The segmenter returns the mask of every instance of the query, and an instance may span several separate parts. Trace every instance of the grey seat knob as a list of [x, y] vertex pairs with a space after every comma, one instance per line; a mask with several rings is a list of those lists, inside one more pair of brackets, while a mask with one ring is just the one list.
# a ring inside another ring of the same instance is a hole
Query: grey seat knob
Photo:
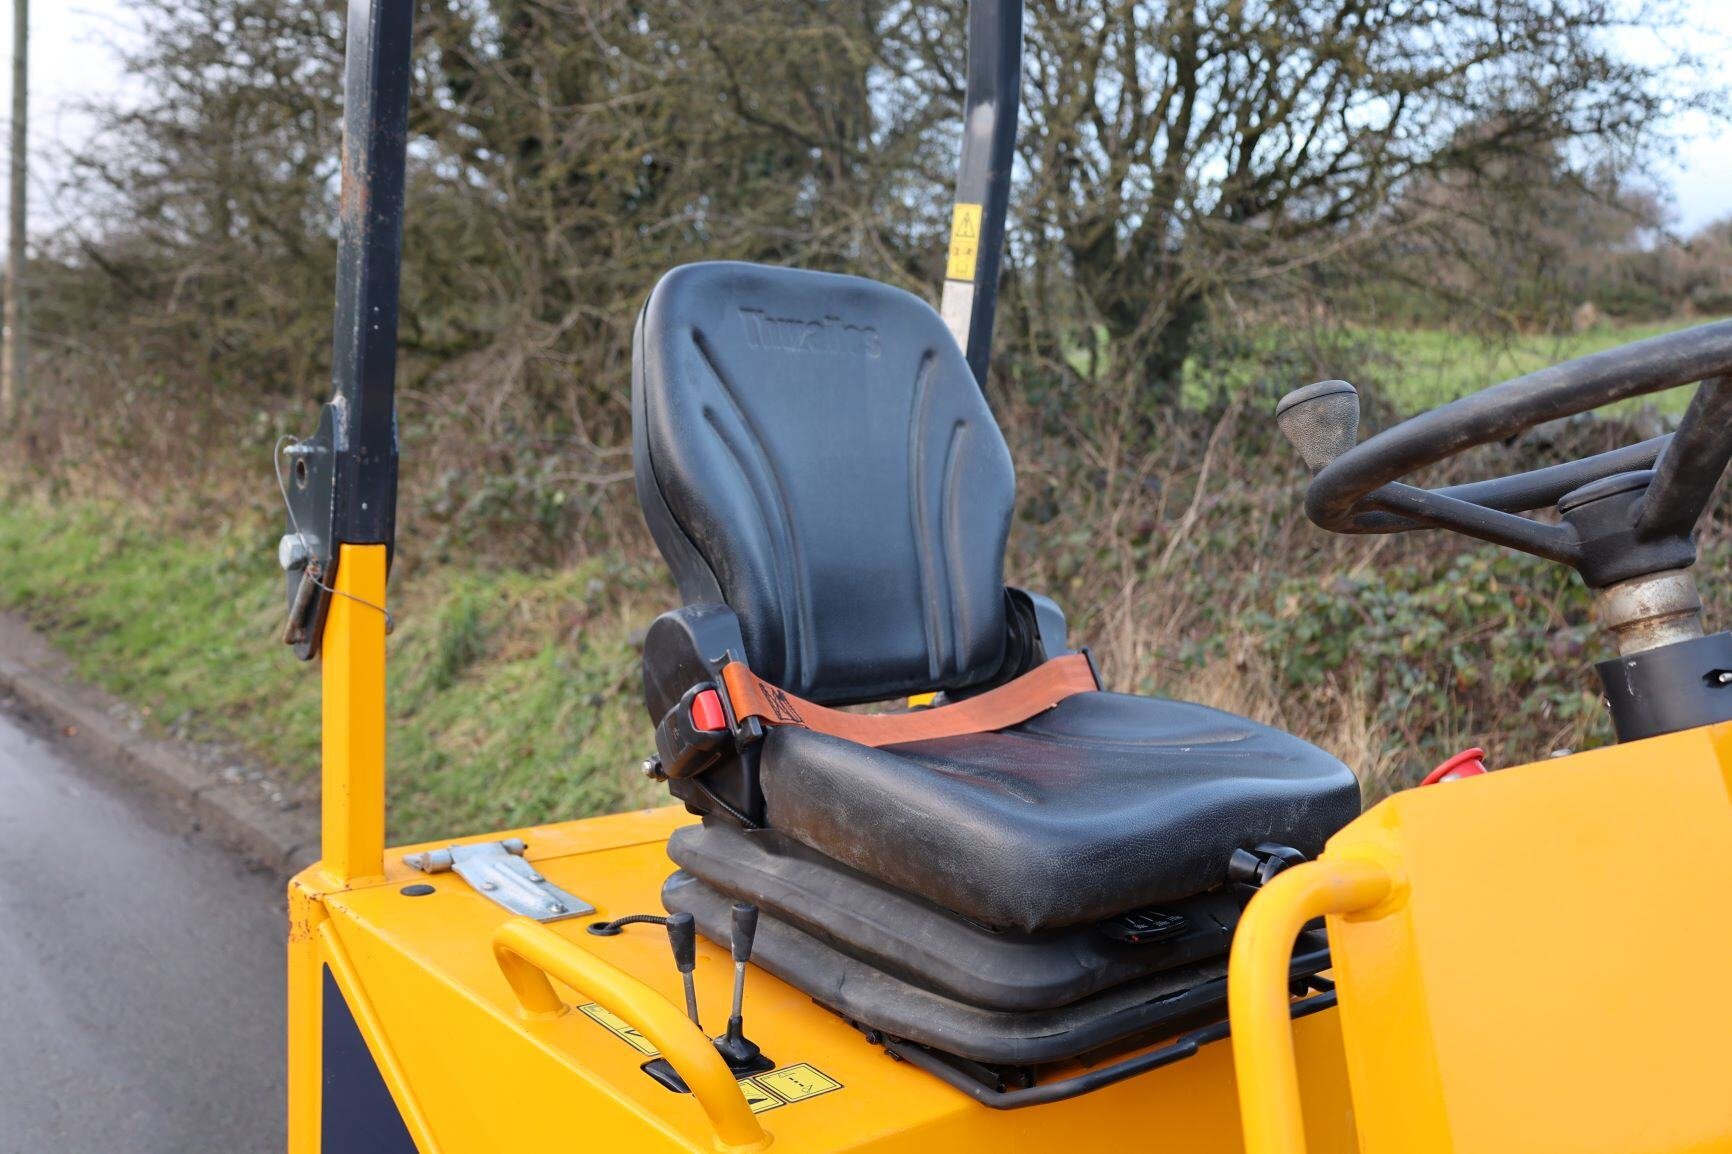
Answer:
[[1282, 398], [1276, 407], [1276, 419], [1281, 432], [1296, 448], [1312, 472], [1316, 473], [1353, 447], [1357, 441], [1359, 417], [1359, 398], [1354, 386], [1343, 380], [1327, 380], [1296, 389]]

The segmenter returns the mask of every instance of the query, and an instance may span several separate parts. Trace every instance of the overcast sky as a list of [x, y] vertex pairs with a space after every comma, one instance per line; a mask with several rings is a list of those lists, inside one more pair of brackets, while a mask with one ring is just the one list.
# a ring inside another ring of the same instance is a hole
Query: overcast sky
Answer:
[[[80, 100], [105, 97], [125, 91], [114, 47], [136, 35], [134, 20], [123, 0], [38, 0], [32, 12], [31, 154], [39, 175], [32, 181], [31, 218], [37, 228], [57, 221], [49, 193], [66, 149], [82, 144], [91, 131], [90, 121], [76, 110]], [[1654, 174], [1671, 189], [1678, 214], [1678, 227], [1685, 232], [1732, 213], [1732, 132], [1694, 116], [1678, 123], [1678, 159]], [[1683, 0], [1693, 22], [1706, 36], [1694, 37], [1696, 51], [1732, 55], [1732, 0]], [[0, 90], [0, 106], [9, 98], [12, 22], [8, 4], [0, 5], [0, 58], [8, 75], [7, 88]], [[1655, 50], [1655, 45], [1633, 37], [1630, 50], [1640, 53]], [[5, 203], [4, 181], [0, 181], [0, 206]]]

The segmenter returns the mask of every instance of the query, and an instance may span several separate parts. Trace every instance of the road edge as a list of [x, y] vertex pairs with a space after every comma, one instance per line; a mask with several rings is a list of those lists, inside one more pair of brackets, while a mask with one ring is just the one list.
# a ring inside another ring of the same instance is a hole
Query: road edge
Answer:
[[58, 742], [71, 750], [81, 764], [138, 789], [191, 819], [194, 830], [212, 835], [258, 864], [286, 877], [318, 859], [320, 830], [315, 806], [298, 799], [286, 801], [267, 775], [237, 775], [226, 770], [215, 750], [183, 741], [152, 736], [142, 714], [129, 704], [76, 678], [70, 661], [45, 636], [15, 614], [0, 612], [0, 696], [13, 696], [27, 716], [49, 723]]

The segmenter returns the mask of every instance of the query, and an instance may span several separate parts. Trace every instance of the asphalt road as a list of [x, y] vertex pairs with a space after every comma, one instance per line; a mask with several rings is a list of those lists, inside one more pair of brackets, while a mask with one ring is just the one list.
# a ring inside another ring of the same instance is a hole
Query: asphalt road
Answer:
[[0, 711], [0, 1154], [247, 1154], [283, 1150], [284, 963], [281, 888], [276, 879], [250, 870], [234, 855], [58, 753], [52, 744]]

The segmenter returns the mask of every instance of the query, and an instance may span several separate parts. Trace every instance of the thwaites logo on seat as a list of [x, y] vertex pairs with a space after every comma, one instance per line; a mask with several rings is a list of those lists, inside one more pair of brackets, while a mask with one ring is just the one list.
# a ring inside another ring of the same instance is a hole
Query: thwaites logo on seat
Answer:
[[744, 326], [748, 345], [753, 348], [825, 355], [877, 358], [883, 354], [882, 338], [875, 328], [853, 324], [833, 315], [816, 320], [771, 316], [762, 310], [742, 307], [738, 311]]

